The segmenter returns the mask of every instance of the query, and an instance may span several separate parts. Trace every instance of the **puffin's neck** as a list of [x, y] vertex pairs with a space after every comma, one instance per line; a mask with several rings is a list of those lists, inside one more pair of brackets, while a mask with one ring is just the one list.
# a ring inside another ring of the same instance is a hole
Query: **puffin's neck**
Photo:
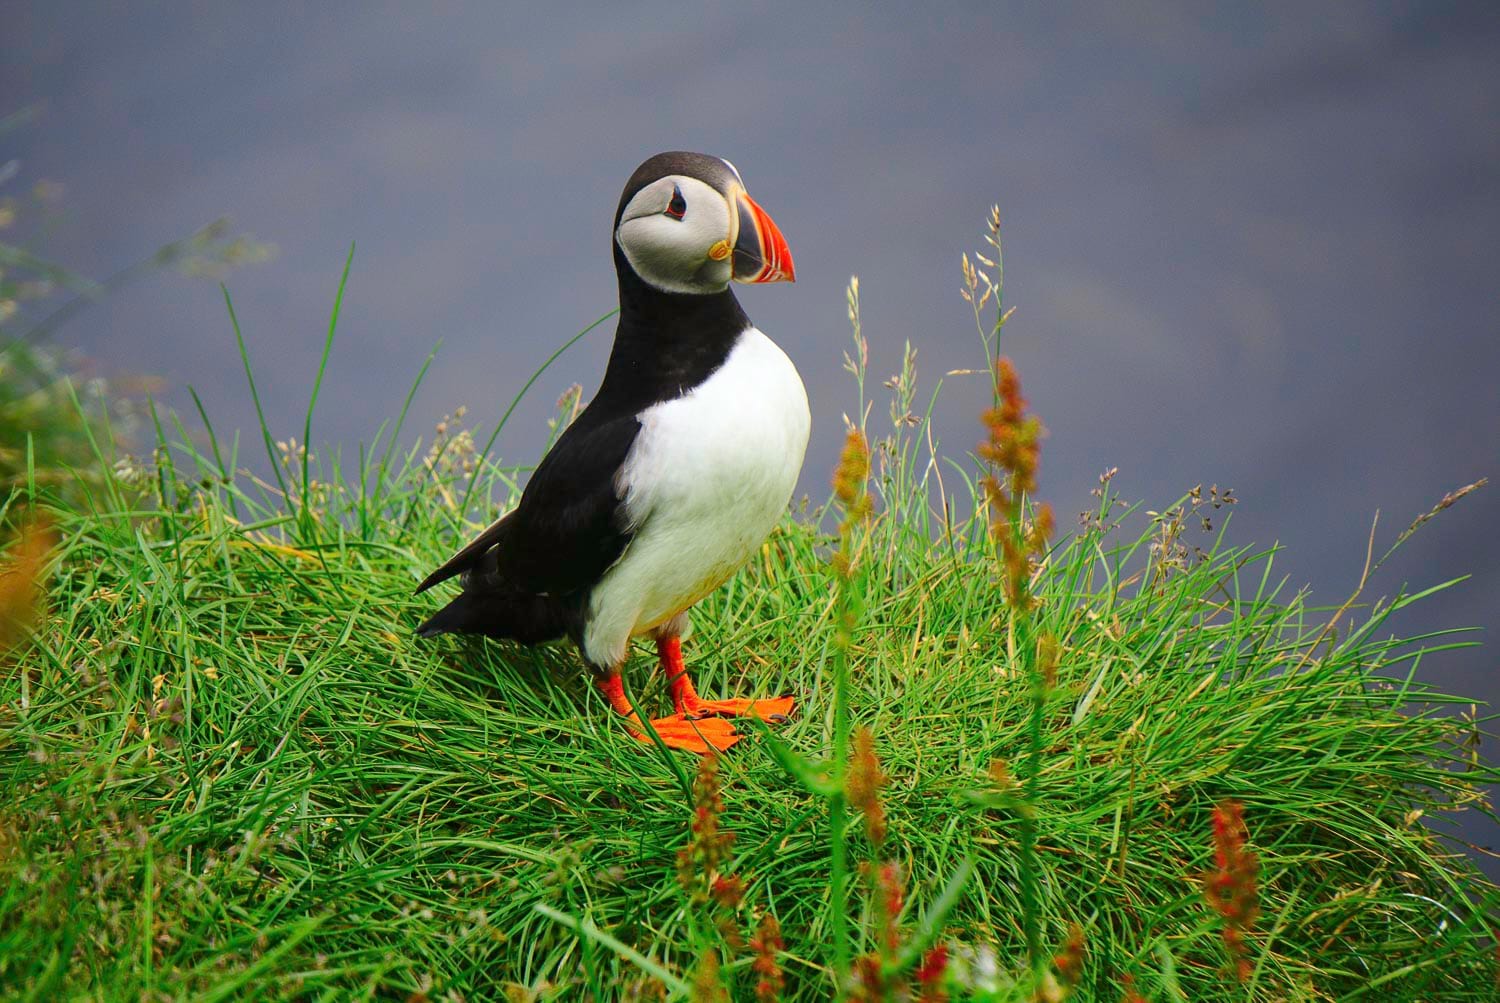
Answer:
[[620, 311], [617, 331], [605, 376], [596, 399], [605, 398], [641, 408], [680, 396], [699, 384], [721, 366], [750, 322], [730, 289], [702, 295], [665, 292], [648, 285], [633, 270], [616, 245], [615, 258], [619, 285]]

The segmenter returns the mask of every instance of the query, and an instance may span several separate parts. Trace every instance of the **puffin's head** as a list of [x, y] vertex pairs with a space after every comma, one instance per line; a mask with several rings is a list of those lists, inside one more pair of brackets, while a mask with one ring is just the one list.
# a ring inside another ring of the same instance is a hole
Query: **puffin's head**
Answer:
[[615, 223], [614, 240], [631, 268], [645, 283], [662, 290], [677, 293], [704, 294], [724, 291], [731, 280], [743, 282], [794, 281], [794, 267], [787, 244], [774, 222], [746, 193], [738, 171], [727, 161], [698, 153], [670, 152], [656, 155], [637, 168], [623, 192]]

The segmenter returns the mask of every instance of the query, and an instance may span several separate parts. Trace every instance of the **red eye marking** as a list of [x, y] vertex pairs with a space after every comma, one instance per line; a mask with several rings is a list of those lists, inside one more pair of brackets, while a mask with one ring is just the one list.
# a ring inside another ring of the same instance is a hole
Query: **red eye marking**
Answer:
[[674, 185], [673, 195], [664, 213], [680, 221], [684, 218], [686, 210], [686, 203], [678, 186]]

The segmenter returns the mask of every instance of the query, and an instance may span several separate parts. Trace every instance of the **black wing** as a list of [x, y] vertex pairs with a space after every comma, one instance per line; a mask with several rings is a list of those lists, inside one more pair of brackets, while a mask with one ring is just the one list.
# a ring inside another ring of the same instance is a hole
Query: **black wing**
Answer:
[[630, 540], [617, 476], [642, 427], [633, 415], [591, 423], [587, 412], [570, 426], [535, 471], [516, 509], [497, 521], [425, 579], [416, 591], [420, 592], [461, 572], [471, 572], [465, 586], [561, 596], [594, 584], [619, 557]]

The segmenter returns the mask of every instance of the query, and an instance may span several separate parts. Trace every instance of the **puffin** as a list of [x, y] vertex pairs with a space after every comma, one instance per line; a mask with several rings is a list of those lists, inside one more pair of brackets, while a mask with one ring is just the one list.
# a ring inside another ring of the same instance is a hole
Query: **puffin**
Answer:
[[[806, 390], [789, 356], [748, 319], [730, 284], [795, 281], [793, 259], [780, 229], [747, 192], [739, 171], [724, 158], [680, 151], [654, 155], [636, 169], [624, 187], [614, 219], [611, 239], [619, 293], [618, 325], [602, 382], [590, 402], [543, 457], [513, 508], [420, 582], [417, 594], [457, 575], [462, 591], [417, 629], [422, 638], [455, 632], [535, 644], [566, 638], [575, 643], [599, 691], [637, 738], [700, 754], [728, 749], [744, 736], [726, 718], [750, 716], [777, 723], [788, 719], [792, 697], [711, 700], [698, 696], [683, 661], [681, 641], [690, 635], [690, 608], [727, 580], [756, 552], [787, 509], [801, 469], [811, 426]], [[676, 713], [642, 724], [624, 689], [621, 672], [635, 637], [653, 641]]]

